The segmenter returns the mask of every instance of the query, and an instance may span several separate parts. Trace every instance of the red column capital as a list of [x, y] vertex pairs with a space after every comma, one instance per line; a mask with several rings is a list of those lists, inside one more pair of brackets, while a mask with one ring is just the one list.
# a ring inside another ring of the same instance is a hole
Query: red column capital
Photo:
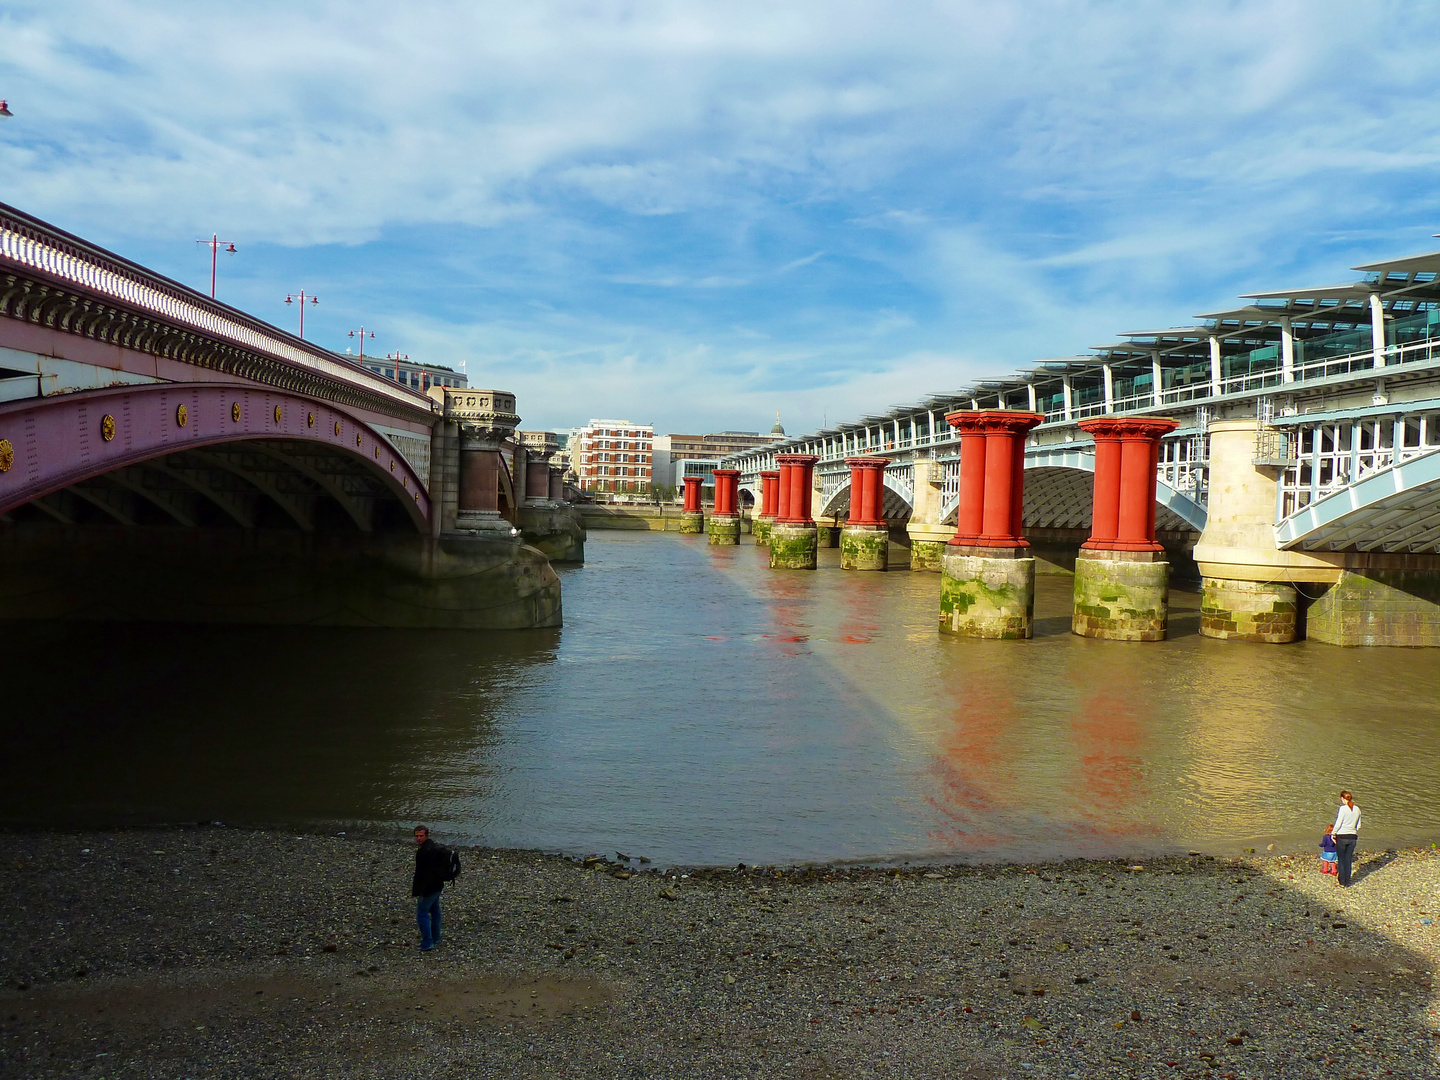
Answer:
[[964, 410], [946, 414], [946, 421], [959, 432], [961, 444], [960, 500], [957, 509], [957, 531], [950, 543], [1000, 548], [1029, 547], [1022, 535], [1024, 439], [1028, 432], [1046, 419], [1041, 414], [1016, 410]]
[[780, 472], [776, 471], [764, 471], [759, 474], [761, 479], [761, 518], [774, 518], [778, 511], [778, 492]]
[[849, 525], [878, 526], [883, 524], [883, 471], [890, 463], [889, 458], [870, 456], [843, 459], [851, 471], [850, 513], [848, 520]]
[[782, 469], [781, 485], [780, 512], [776, 520], [783, 523], [804, 525], [813, 524], [811, 509], [811, 493], [813, 486], [813, 467], [819, 459], [816, 455], [798, 454], [778, 454], [775, 459]]
[[737, 513], [738, 499], [738, 480], [741, 473], [737, 469], [714, 469], [713, 473], [715, 488], [715, 498], [714, 511], [715, 515], [732, 516]]
[[1156, 541], [1154, 508], [1159, 441], [1178, 426], [1178, 421], [1170, 418], [1148, 417], [1100, 417], [1081, 421], [1078, 426], [1096, 440], [1096, 468], [1092, 515], [1092, 535], [1082, 547], [1087, 550], [1143, 552], [1164, 550]]

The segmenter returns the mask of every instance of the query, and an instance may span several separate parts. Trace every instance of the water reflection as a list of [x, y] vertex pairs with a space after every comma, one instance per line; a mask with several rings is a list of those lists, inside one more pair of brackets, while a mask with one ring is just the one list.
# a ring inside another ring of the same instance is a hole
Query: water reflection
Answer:
[[1225, 850], [1272, 840], [1310, 843], [1326, 822], [1341, 785], [1362, 794], [1369, 843], [1427, 842], [1440, 835], [1439, 675], [1431, 652], [1233, 645], [1198, 637], [1195, 596], [1176, 591], [1169, 643], [1094, 643], [1069, 634], [1069, 577], [1039, 578], [1035, 641], [971, 642], [935, 633], [936, 575], [843, 573], [831, 548], [816, 572], [770, 572], [764, 548], [710, 548], [702, 536], [594, 533], [586, 567], [563, 571], [567, 624], [562, 630], [493, 635], [362, 631], [12, 626], [0, 673], [8, 692], [0, 727], [0, 816], [11, 821], [211, 820], [387, 830], [421, 818], [464, 840], [578, 852], [624, 850], [671, 862], [780, 862], [811, 859], [1139, 854], [1178, 846]]

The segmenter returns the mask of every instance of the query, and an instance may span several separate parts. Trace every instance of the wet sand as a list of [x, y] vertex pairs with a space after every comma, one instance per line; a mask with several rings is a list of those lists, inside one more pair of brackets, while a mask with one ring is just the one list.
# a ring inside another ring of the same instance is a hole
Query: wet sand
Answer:
[[445, 892], [445, 942], [421, 955], [407, 889], [413, 856], [407, 843], [210, 828], [0, 836], [0, 1075], [8, 1077], [719, 1077], [784, 1074], [806, 1077], [1440, 1077], [1440, 1023], [1435, 995], [1440, 856], [1430, 851], [1364, 852], [1353, 888], [1340, 891], [1312, 856], [983, 867], [803, 868], [677, 871], [509, 851], [464, 850], [465, 875]]

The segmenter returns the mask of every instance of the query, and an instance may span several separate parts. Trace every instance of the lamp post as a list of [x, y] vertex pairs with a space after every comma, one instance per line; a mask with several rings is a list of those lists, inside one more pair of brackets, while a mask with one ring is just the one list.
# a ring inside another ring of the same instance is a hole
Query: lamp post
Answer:
[[386, 360], [395, 360], [395, 378], [398, 383], [400, 377], [400, 365], [402, 360], [407, 361], [409, 360], [408, 354], [401, 354], [398, 350], [393, 354], [386, 354]]
[[217, 254], [222, 244], [226, 245], [223, 249], [229, 254], [237, 253], [233, 242], [223, 241], [218, 241], [218, 234], [212, 234], [212, 238], [208, 240], [198, 239], [195, 243], [211, 246], [212, 254], [211, 297], [215, 299], [216, 291], [216, 276]]
[[[367, 336], [365, 329], [363, 325], [357, 330], [350, 330], [348, 336], [355, 339], [358, 335], [359, 343], [359, 359], [363, 364], [364, 350], [364, 343]], [[368, 337], [373, 340], [375, 336], [373, 332], [369, 332]]]
[[303, 290], [286, 296], [284, 303], [289, 306], [298, 298], [300, 315], [299, 332], [299, 338], [304, 339], [304, 318], [305, 304], [307, 299], [312, 306], [318, 304], [318, 298], [312, 295], [307, 295]]

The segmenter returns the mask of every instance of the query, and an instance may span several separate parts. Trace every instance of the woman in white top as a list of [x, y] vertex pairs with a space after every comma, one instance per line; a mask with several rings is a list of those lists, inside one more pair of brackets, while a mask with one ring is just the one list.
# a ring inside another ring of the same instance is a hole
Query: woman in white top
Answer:
[[1340, 793], [1342, 801], [1332, 831], [1332, 835], [1336, 845], [1338, 882], [1341, 887], [1348, 887], [1351, 880], [1352, 866], [1361, 820], [1361, 810], [1354, 802], [1352, 793], [1347, 790]]

